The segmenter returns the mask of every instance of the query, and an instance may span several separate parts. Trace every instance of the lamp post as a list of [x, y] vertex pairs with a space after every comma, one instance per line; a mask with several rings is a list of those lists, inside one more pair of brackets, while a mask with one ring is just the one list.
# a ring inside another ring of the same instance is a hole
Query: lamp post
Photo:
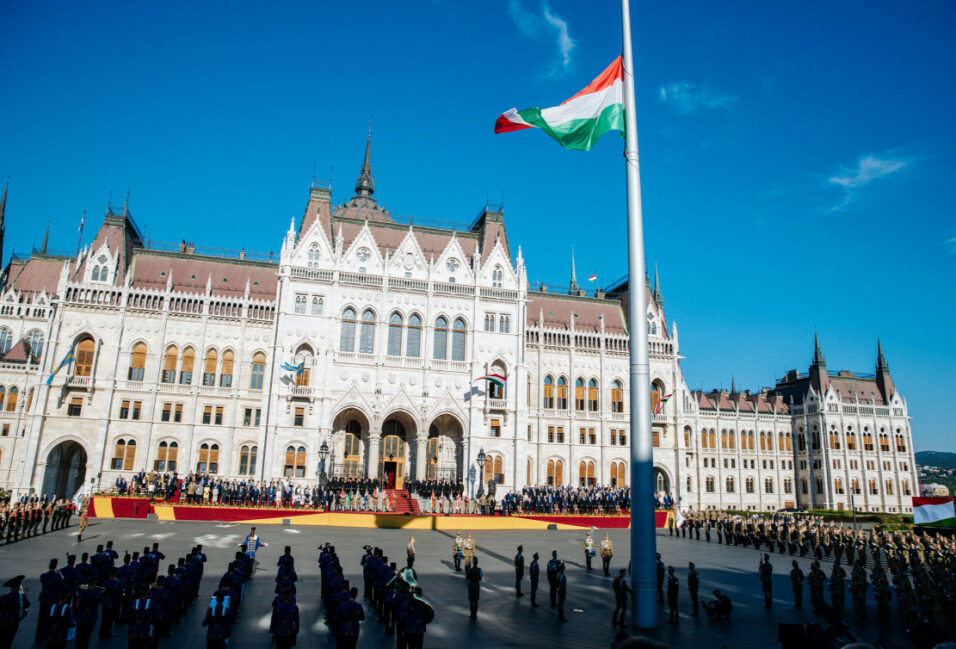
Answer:
[[328, 456], [330, 451], [326, 441], [323, 441], [318, 452], [320, 457], [320, 486], [324, 486], [325, 482], [325, 462]]
[[487, 460], [485, 453], [481, 447], [476, 459], [479, 469], [478, 474], [478, 479], [479, 489], [475, 496], [476, 498], [481, 496], [483, 494], [484, 484], [484, 475], [483, 468]]

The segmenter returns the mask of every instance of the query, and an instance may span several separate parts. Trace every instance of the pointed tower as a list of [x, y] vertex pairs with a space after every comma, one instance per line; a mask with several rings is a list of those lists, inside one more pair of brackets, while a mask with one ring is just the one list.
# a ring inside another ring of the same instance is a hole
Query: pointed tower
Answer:
[[571, 278], [569, 288], [569, 294], [574, 295], [578, 294], [580, 289], [576, 279], [576, 271], [573, 247], [572, 245], [571, 252]]
[[876, 383], [883, 397], [884, 403], [889, 403], [895, 393], [895, 386], [890, 374], [890, 369], [884, 356], [880, 341], [878, 338], [878, 355], [876, 369]]
[[655, 270], [654, 283], [653, 296], [656, 304], [659, 308], [663, 308], [663, 302], [662, 293], [660, 287], [659, 275], [658, 272], [657, 265], [655, 262]]
[[820, 346], [818, 334], [815, 331], [814, 338], [814, 351], [813, 360], [809, 369], [809, 375], [811, 383], [814, 389], [821, 395], [825, 393], [829, 386], [829, 379], [826, 367], [826, 363]]
[[370, 161], [370, 153], [371, 131], [372, 127], [370, 119], [368, 134], [363, 164], [355, 186], [356, 197], [359, 197], [371, 199], [374, 192], [374, 180], [372, 176]]
[[44, 238], [42, 244], [40, 251], [42, 255], [47, 253], [48, 243], [50, 231], [50, 224], [48, 221], [48, 226], [45, 232]]

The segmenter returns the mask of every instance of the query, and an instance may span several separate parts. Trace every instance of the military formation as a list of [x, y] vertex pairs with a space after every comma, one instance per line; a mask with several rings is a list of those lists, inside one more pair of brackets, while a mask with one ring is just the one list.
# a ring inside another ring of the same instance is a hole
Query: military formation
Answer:
[[950, 621], [956, 620], [956, 538], [922, 530], [887, 530], [877, 524], [865, 530], [829, 521], [817, 516], [781, 515], [759, 516], [709, 514], [686, 518], [677, 525], [671, 519], [668, 524], [670, 536], [701, 540], [701, 531], [705, 541], [758, 550], [762, 553], [756, 572], [766, 608], [772, 607], [773, 554], [812, 559], [809, 572], [805, 573], [795, 558], [790, 561], [789, 577], [794, 608], [802, 609], [805, 588], [812, 608], [833, 621], [866, 623], [868, 598], [872, 597], [877, 613], [876, 623], [882, 637], [889, 633], [895, 616], [906, 634], [918, 646], [929, 646], [956, 637], [956, 629]]
[[14, 502], [7, 500], [0, 506], [0, 541], [10, 543], [69, 527], [72, 518], [77, 512], [75, 503], [71, 500], [34, 496]]

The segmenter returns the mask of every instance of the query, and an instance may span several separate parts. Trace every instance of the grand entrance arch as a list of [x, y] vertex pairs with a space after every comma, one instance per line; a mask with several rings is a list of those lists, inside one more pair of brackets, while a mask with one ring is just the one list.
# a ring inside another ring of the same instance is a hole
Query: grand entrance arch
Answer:
[[653, 470], [654, 478], [654, 489], [655, 493], [658, 497], [662, 497], [665, 495], [672, 496], [671, 489], [671, 481], [667, 471], [660, 467], [655, 466]]
[[71, 498], [83, 484], [86, 477], [87, 454], [83, 446], [74, 441], [65, 441], [55, 446], [48, 454], [42, 489], [42, 493], [54, 497]]
[[[368, 418], [362, 411], [355, 408], [347, 408], [336, 415], [333, 423], [332, 446], [326, 469], [326, 474], [354, 477], [359, 477], [367, 475], [366, 466], [368, 459], [368, 445], [369, 425]], [[368, 473], [374, 472], [374, 467], [370, 467]]]
[[429, 427], [426, 455], [426, 480], [448, 480], [453, 481], [462, 478], [463, 454], [463, 427], [458, 418], [450, 414], [441, 414], [434, 419]]
[[403, 489], [405, 476], [415, 476], [415, 454], [409, 454], [409, 440], [414, 438], [416, 428], [414, 420], [404, 412], [395, 412], [386, 417], [382, 427], [379, 458], [378, 475], [386, 489]]

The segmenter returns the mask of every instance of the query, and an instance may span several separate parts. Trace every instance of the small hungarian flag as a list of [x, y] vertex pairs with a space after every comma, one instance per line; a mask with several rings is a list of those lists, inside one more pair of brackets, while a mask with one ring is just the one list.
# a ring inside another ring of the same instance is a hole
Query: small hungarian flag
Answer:
[[956, 512], [954, 512], [954, 502], [952, 497], [914, 497], [912, 498], [914, 522], [917, 525], [925, 525], [937, 527], [956, 527]]
[[654, 413], [656, 415], [661, 413], [663, 409], [664, 404], [673, 396], [673, 392], [660, 398], [655, 408]]
[[623, 59], [619, 56], [596, 78], [584, 89], [558, 106], [546, 108], [535, 107], [519, 111], [513, 108], [499, 116], [495, 125], [495, 134], [535, 127], [543, 130], [565, 148], [588, 151], [604, 133], [615, 130], [623, 134], [625, 130], [625, 119], [623, 103]]
[[587, 280], [591, 282], [593, 282], [597, 280], [597, 275], [598, 274], [594, 273], [588, 277]]
[[503, 387], [505, 382], [507, 379], [506, 377], [498, 374], [489, 374], [477, 378], [473, 381], [485, 380], [500, 387]]

